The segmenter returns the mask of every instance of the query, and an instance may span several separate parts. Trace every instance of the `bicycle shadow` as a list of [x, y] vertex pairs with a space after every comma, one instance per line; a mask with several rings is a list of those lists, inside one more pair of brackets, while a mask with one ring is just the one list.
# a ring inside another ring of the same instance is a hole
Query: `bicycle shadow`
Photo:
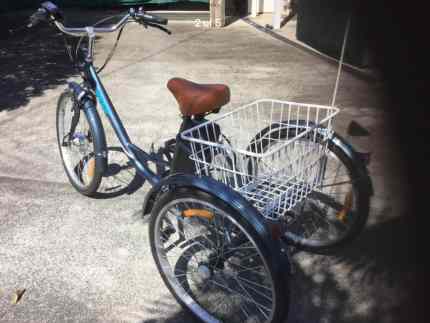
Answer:
[[378, 276], [383, 275], [387, 282], [393, 284], [399, 279], [402, 274], [411, 269], [415, 269], [418, 265], [417, 260], [417, 251], [413, 235], [415, 229], [412, 224], [406, 216], [399, 216], [371, 227], [366, 230], [354, 241], [348, 246], [334, 255], [337, 261], [341, 261], [353, 266], [353, 270], [359, 270], [363, 272], [363, 280], [373, 283]]
[[[357, 239], [344, 248], [329, 256], [315, 256], [304, 254], [294, 256], [298, 269], [292, 280], [292, 303], [289, 322], [400, 322], [413, 321], [416, 314], [414, 301], [412, 298], [413, 286], [417, 281], [417, 267], [412, 236], [413, 231], [407, 218], [398, 216], [366, 228]], [[382, 212], [392, 212], [387, 209]]]
[[145, 181], [137, 172], [129, 160], [127, 156], [123, 151], [121, 147], [108, 147], [108, 168], [106, 172], [103, 176], [101, 184], [98, 191], [95, 196], [96, 199], [105, 199], [117, 197], [125, 194], [130, 195], [134, 193], [142, 187]]

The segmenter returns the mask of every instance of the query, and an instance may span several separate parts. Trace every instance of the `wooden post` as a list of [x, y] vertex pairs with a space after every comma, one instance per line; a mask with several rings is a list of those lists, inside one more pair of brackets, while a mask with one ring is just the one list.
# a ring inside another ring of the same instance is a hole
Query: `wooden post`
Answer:
[[225, 1], [227, 0], [210, 0], [210, 27], [213, 28], [219, 28], [225, 26], [226, 21], [225, 16]]

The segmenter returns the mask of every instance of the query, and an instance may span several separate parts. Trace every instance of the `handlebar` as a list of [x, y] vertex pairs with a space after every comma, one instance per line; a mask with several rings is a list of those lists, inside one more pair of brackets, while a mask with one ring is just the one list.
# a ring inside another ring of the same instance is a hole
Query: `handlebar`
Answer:
[[107, 27], [82, 27], [78, 28], [74, 27], [66, 27], [59, 18], [62, 17], [58, 8], [52, 3], [48, 2], [44, 2], [41, 6], [30, 18], [29, 28], [33, 27], [42, 21], [50, 21], [54, 23], [59, 30], [68, 35], [76, 37], [80, 37], [87, 36], [92, 37], [96, 34], [101, 33], [109, 33], [114, 32], [122, 28], [129, 22], [137, 22], [142, 24], [145, 26], [150, 26], [155, 27], [169, 34], [170, 34], [170, 31], [160, 25], [168, 25], [168, 19], [144, 12], [140, 7], [138, 11], [132, 8], [131, 8], [128, 13], [124, 15], [119, 22], [114, 25]]
[[[140, 8], [136, 11], [133, 7], [114, 25], [107, 27], [97, 27], [97, 24], [116, 16], [109, 17], [100, 21], [93, 26], [83, 27], [78, 28], [74, 27], [66, 27], [63, 23], [63, 16], [59, 8], [51, 2], [48, 1], [41, 4], [41, 8], [30, 17], [30, 21], [27, 27], [31, 28], [32, 27], [43, 21], [53, 24], [63, 33], [70, 36], [79, 37], [88, 37], [88, 46], [85, 51], [85, 62], [93, 62], [95, 39], [96, 34], [109, 33], [119, 30], [118, 36], [114, 46], [106, 61], [103, 65], [97, 72], [100, 72], [107, 64], [112, 57], [122, 33], [123, 27], [130, 22], [136, 22], [141, 24], [146, 28], [149, 26], [154, 27], [163, 31], [170, 35], [171, 33], [169, 30], [161, 25], [167, 25], [168, 20], [164, 18], [144, 12], [142, 8]], [[80, 48], [81, 39], [76, 46], [76, 54], [74, 59], [71, 50], [71, 46], [68, 45], [67, 39], [65, 39], [66, 47], [67, 51], [72, 62], [75, 63], [78, 61], [78, 52]]]
[[135, 16], [143, 20], [143, 22], [152, 24], [156, 24], [167, 25], [168, 23], [168, 19], [164, 18], [159, 16], [153, 15], [143, 12], [140, 11], [135, 14]]
[[170, 31], [169, 31], [158, 24], [167, 25], [168, 21], [167, 19], [155, 15], [151, 15], [147, 13], [141, 12], [136, 12], [132, 9], [130, 9], [130, 13], [126, 14], [118, 23], [109, 27], [80, 27], [82, 28], [65, 27], [60, 21], [56, 20], [54, 22], [58, 29], [64, 33], [73, 36], [80, 37], [88, 35], [102, 33], [109, 33], [117, 31], [129, 22], [141, 22], [145, 25], [155, 27], [170, 34]]
[[82, 27], [78, 28], [74, 27], [65, 27], [61, 21], [55, 20], [54, 23], [60, 31], [68, 35], [78, 37], [89, 36], [100, 33], [108, 33], [116, 31], [122, 27], [131, 20], [131, 14], [126, 14], [118, 23], [109, 27]]

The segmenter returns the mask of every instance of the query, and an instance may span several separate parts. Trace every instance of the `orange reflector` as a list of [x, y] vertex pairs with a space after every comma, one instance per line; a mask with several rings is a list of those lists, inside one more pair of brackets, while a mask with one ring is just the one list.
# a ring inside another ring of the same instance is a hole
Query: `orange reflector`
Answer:
[[86, 166], [86, 169], [87, 175], [90, 180], [94, 177], [95, 169], [95, 159], [93, 158], [91, 158], [88, 162]]
[[188, 217], [193, 217], [195, 216], [205, 218], [209, 220], [212, 220], [214, 216], [215, 215], [211, 212], [207, 210], [201, 209], [188, 209], [184, 211], [183, 212], [183, 216]]
[[336, 214], [337, 219], [343, 222], [346, 222], [347, 218], [347, 216], [352, 207], [353, 201], [352, 189], [346, 194], [343, 208]]

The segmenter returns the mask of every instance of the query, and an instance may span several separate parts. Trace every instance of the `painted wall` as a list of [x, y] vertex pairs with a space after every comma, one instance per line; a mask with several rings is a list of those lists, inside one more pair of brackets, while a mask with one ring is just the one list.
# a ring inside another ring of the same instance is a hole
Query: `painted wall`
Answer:
[[274, 0], [248, 0], [248, 10], [250, 14], [253, 13], [253, 10], [257, 12], [258, 13], [268, 13], [273, 12], [273, 6]]
[[273, 0], [264, 0], [263, 3], [262, 13], [263, 12], [273, 12]]

